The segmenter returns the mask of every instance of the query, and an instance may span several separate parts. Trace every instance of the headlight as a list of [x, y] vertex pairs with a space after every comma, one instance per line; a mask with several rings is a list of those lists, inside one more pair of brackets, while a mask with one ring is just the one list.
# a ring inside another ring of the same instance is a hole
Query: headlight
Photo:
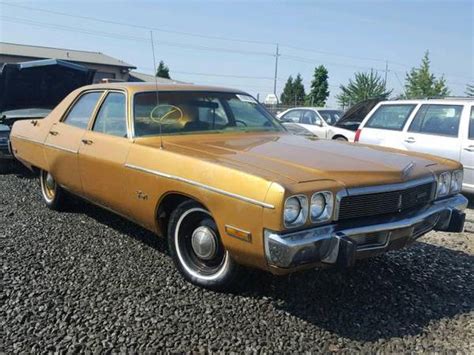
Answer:
[[308, 213], [308, 204], [307, 197], [303, 195], [296, 195], [298, 196], [293, 196], [287, 199], [285, 203], [284, 210], [284, 223], [285, 227], [294, 227], [302, 225], [306, 222], [307, 217]]
[[451, 173], [449, 172], [444, 172], [439, 175], [438, 179], [437, 188], [437, 198], [442, 197], [448, 195], [450, 191], [451, 183]]
[[323, 222], [328, 220], [331, 218], [333, 209], [333, 197], [332, 192], [326, 191], [324, 192], [320, 192], [313, 194], [311, 200], [310, 209], [311, 221], [314, 223]]
[[461, 191], [462, 190], [463, 176], [463, 170], [455, 170], [457, 171], [453, 171], [451, 179], [450, 193], [457, 193]]

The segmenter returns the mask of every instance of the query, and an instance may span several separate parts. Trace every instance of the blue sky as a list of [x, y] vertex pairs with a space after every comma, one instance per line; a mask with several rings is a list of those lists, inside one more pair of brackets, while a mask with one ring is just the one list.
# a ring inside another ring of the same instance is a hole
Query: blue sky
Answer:
[[[328, 67], [331, 96], [328, 104], [335, 107], [339, 84], [345, 84], [356, 71], [378, 70], [384, 77], [385, 60], [389, 60], [388, 85], [396, 93], [401, 93], [406, 71], [419, 64], [426, 49], [430, 51], [433, 71], [438, 75], [444, 73], [453, 95], [463, 95], [467, 82], [474, 83], [474, 0], [430, 1], [374, 1], [142, 1], [22, 1], [0, 0], [0, 41], [104, 52], [137, 66], [139, 71], [153, 73], [153, 64], [149, 38], [149, 31], [145, 29], [76, 18], [5, 5], [11, 3], [23, 6], [156, 28], [164, 31], [154, 31], [157, 58], [165, 61], [169, 65], [173, 79], [197, 83], [223, 85], [245, 90], [262, 98], [273, 91], [275, 42], [280, 44], [280, 52], [277, 90], [279, 94], [288, 76], [301, 73], [308, 91], [314, 65], [324, 64]], [[205, 38], [205, 36], [231, 38], [264, 43], [251, 43]], [[198, 36], [183, 35], [175, 32], [187, 32]]]

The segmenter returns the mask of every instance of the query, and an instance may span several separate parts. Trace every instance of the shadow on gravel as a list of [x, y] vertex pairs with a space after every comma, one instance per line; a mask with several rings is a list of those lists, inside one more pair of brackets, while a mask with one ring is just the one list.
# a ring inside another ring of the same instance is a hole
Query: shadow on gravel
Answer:
[[70, 204], [68, 200], [68, 209], [64, 212], [75, 213], [79, 213], [84, 214], [97, 221], [127, 236], [143, 243], [148, 246], [153, 248], [162, 253], [167, 253], [167, 247], [164, 239], [157, 236], [153, 233], [146, 229], [116, 214], [76, 197], [72, 197]]
[[472, 311], [474, 307], [472, 300], [474, 296], [472, 270], [474, 263], [474, 257], [462, 252], [420, 242], [410, 248], [370, 260], [361, 261], [355, 268], [348, 270], [315, 270], [291, 275], [285, 278], [274, 278], [268, 275], [261, 275], [258, 279], [253, 277], [246, 286], [245, 296], [256, 297], [271, 297], [275, 307], [318, 327], [352, 340], [365, 341], [417, 335], [432, 322], [445, 317], [449, 318]]
[[36, 176], [33, 172], [28, 169], [23, 165], [17, 161], [7, 161], [5, 162], [0, 162], [0, 176], [5, 175], [16, 175], [17, 177], [24, 178], [35, 178]]
[[[249, 270], [248, 275], [237, 294], [253, 300], [267, 300], [275, 310], [281, 311], [341, 337], [359, 341], [376, 341], [380, 339], [418, 335], [434, 321], [470, 312], [474, 309], [473, 301], [474, 297], [472, 271], [474, 257], [468, 254], [429, 244], [419, 242], [407, 249], [390, 253], [384, 256], [359, 262], [355, 268], [346, 270], [313, 270], [294, 274], [287, 277], [276, 277], [264, 272]], [[99, 222], [162, 253], [166, 253], [166, 244], [163, 239], [125, 219], [81, 200], [74, 200], [68, 212], [85, 214]], [[207, 291], [202, 290], [204, 298]]]

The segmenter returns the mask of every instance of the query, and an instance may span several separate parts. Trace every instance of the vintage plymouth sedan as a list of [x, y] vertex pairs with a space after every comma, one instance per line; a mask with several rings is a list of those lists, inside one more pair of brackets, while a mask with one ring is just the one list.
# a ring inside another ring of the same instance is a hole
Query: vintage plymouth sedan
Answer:
[[459, 192], [462, 185], [462, 166], [457, 162], [432, 156], [377, 147], [291, 135], [250, 95], [236, 90], [192, 85], [157, 85], [149, 83], [116, 83], [86, 86], [73, 91], [43, 120], [20, 121], [14, 124], [11, 135], [12, 150], [15, 157], [39, 174], [42, 197], [49, 208], [60, 210], [72, 193], [119, 214], [168, 239], [170, 253], [179, 271], [187, 280], [204, 287], [223, 288], [236, 281], [244, 266], [267, 270], [275, 274], [283, 274], [306, 268], [329, 266], [352, 266], [356, 260], [406, 246], [432, 229], [462, 232], [467, 201]]

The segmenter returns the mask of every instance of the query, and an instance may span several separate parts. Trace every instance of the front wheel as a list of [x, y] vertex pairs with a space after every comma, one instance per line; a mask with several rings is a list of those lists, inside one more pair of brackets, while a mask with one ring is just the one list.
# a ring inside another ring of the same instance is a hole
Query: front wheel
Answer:
[[168, 231], [168, 242], [170, 253], [178, 270], [186, 280], [196, 285], [203, 287], [222, 290], [231, 287], [235, 280], [239, 270], [239, 266], [234, 262], [222, 244], [217, 227], [210, 213], [199, 204], [194, 201], [185, 201], [177, 207], [171, 216]]
[[338, 137], [334, 139], [338, 141], [343, 141], [348, 142], [348, 139], [342, 136], [340, 136]]
[[66, 203], [66, 199], [65, 192], [57, 183], [51, 174], [47, 171], [41, 170], [40, 173], [40, 183], [42, 195], [44, 201], [48, 208], [58, 211], [64, 209]]

